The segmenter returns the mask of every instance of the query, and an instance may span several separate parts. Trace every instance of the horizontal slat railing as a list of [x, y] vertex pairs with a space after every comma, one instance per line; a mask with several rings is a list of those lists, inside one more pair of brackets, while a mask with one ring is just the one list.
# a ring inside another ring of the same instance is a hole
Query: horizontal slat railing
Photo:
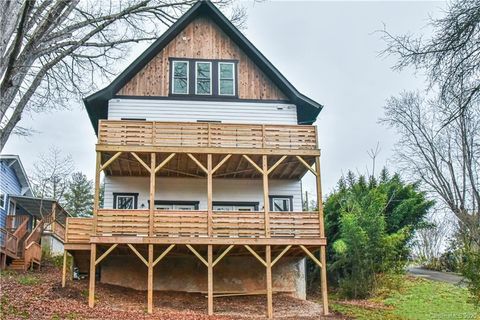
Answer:
[[149, 232], [149, 210], [128, 210], [106, 209], [101, 209], [97, 211], [97, 235], [101, 236], [116, 235], [148, 236]]
[[204, 147], [227, 148], [248, 148], [259, 149], [263, 148], [284, 149], [307, 149], [311, 150], [317, 148], [317, 140], [315, 127], [310, 125], [271, 125], [237, 124], [201, 123], [179, 122], [166, 122], [119, 120], [100, 120], [98, 144], [109, 145], [154, 146], [177, 147]]
[[257, 238], [265, 236], [265, 228], [264, 212], [225, 211], [223, 212], [214, 212], [212, 219], [213, 236], [216, 237], [245, 238]]
[[59, 237], [60, 239], [65, 240], [65, 227], [60, 223], [56, 221], [54, 221], [53, 224], [53, 233]]
[[320, 229], [318, 212], [270, 212], [270, 230], [272, 238], [316, 238], [320, 237]]
[[207, 212], [205, 211], [164, 211], [156, 210], [154, 213], [154, 232], [156, 236], [177, 237], [208, 237]]
[[[178, 211], [154, 210], [154, 226], [153, 231], [155, 237], [208, 237], [208, 230], [207, 211]], [[219, 238], [265, 238], [265, 221], [263, 212], [231, 211], [214, 211], [212, 217], [212, 237]], [[97, 219], [97, 236], [136, 236], [147, 237], [149, 232], [149, 210], [131, 210], [99, 209]], [[271, 238], [320, 238], [320, 232], [318, 212], [270, 212], [270, 230]], [[89, 243], [93, 232], [93, 218], [68, 218], [67, 227], [67, 243]]]
[[93, 218], [77, 218], [69, 217], [67, 219], [66, 238], [65, 242], [72, 243], [90, 243], [90, 238], [93, 234]]

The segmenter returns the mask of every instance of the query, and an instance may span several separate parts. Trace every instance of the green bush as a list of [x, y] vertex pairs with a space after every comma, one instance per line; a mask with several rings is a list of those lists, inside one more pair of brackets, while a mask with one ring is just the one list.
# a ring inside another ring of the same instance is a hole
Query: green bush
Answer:
[[468, 281], [467, 286], [471, 294], [471, 299], [474, 304], [478, 307], [480, 307], [480, 252], [470, 247], [466, 246], [464, 249], [464, 259], [461, 265], [460, 270], [462, 274]]
[[18, 278], [18, 282], [19, 284], [28, 286], [37, 285], [40, 281], [38, 278], [32, 275], [26, 274], [27, 275], [23, 275]]
[[410, 252], [410, 243], [416, 230], [422, 226], [428, 210], [433, 206], [433, 202], [426, 200], [425, 194], [419, 191], [417, 185], [404, 183], [397, 173], [391, 177], [384, 168], [378, 180], [371, 176], [368, 180], [363, 176], [356, 177], [351, 171], [343, 178], [339, 182], [337, 190], [328, 197], [324, 206], [328, 244], [327, 250], [328, 254], [330, 285], [338, 287], [340, 294], [346, 297], [355, 298], [364, 298], [372, 295], [377, 286], [379, 274], [389, 274], [403, 272]]

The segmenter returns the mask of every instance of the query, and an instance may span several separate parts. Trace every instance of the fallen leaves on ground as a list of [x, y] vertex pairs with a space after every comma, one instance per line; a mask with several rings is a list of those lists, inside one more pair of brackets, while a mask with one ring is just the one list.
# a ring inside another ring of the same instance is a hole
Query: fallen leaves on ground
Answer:
[[[7, 271], [1, 274], [0, 311], [0, 319], [47, 319], [51, 320], [62, 319], [113, 319], [117, 320], [130, 319], [146, 319], [197, 320], [207, 319], [212, 320], [218, 320], [264, 318], [266, 309], [266, 296], [242, 296], [215, 298], [214, 304], [215, 310], [215, 316], [206, 315], [207, 300], [205, 295], [189, 293], [155, 291], [154, 296], [154, 314], [148, 314], [146, 308], [146, 292], [96, 282], [95, 298], [96, 302], [94, 309], [88, 307], [88, 280], [74, 281], [68, 281], [65, 288], [61, 288], [61, 274], [58, 268], [51, 266], [44, 266], [41, 271], [35, 271], [25, 274]], [[274, 295], [274, 310], [275, 318], [286, 319], [320, 319], [322, 310], [320, 305], [314, 302], [296, 299], [286, 295]], [[26, 282], [18, 280], [26, 276], [35, 278], [39, 281]], [[332, 316], [328, 319], [341, 319], [344, 317]]]

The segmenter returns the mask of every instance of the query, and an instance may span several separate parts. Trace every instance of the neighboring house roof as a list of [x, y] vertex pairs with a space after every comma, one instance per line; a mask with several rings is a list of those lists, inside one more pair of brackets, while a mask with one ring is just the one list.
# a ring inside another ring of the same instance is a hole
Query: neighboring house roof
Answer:
[[53, 205], [56, 204], [56, 220], [61, 223], [65, 225], [66, 221], [66, 217], [71, 216], [56, 200], [50, 199], [46, 199], [24, 196], [11, 196], [10, 198], [14, 199], [18, 208], [20, 207], [27, 213], [40, 219], [42, 219], [46, 216], [52, 214]]
[[84, 102], [92, 124], [96, 133], [98, 132], [98, 119], [108, 119], [108, 100], [114, 97], [117, 92], [173, 39], [194, 19], [200, 15], [208, 15], [247, 55], [278, 87], [288, 98], [291, 102], [297, 105], [298, 124], [312, 124], [316, 119], [323, 106], [300, 93], [273, 65], [211, 2], [207, 0], [197, 2], [181, 17], [158, 39], [131, 64], [107, 87], [85, 98]]
[[23, 166], [18, 155], [0, 155], [0, 161], [5, 161], [7, 165], [13, 169], [20, 183], [21, 187], [21, 196], [33, 196], [33, 194], [29, 179]]

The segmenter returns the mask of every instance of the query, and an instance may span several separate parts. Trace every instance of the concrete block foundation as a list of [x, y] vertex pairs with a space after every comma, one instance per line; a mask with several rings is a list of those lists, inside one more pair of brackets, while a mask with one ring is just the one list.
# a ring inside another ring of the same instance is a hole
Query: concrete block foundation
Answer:
[[[167, 257], [158, 263], [154, 270], [154, 290], [194, 292], [207, 292], [207, 267], [194, 256], [179, 256], [177, 257]], [[266, 291], [266, 284], [265, 267], [253, 257], [227, 257], [226, 257], [214, 267], [214, 293], [229, 292]], [[100, 281], [104, 283], [128, 287], [138, 290], [147, 290], [147, 268], [136, 256], [128, 255], [116, 255], [106, 258], [100, 265]], [[272, 269], [273, 291], [290, 292], [295, 298], [306, 299], [305, 259], [283, 257]]]

